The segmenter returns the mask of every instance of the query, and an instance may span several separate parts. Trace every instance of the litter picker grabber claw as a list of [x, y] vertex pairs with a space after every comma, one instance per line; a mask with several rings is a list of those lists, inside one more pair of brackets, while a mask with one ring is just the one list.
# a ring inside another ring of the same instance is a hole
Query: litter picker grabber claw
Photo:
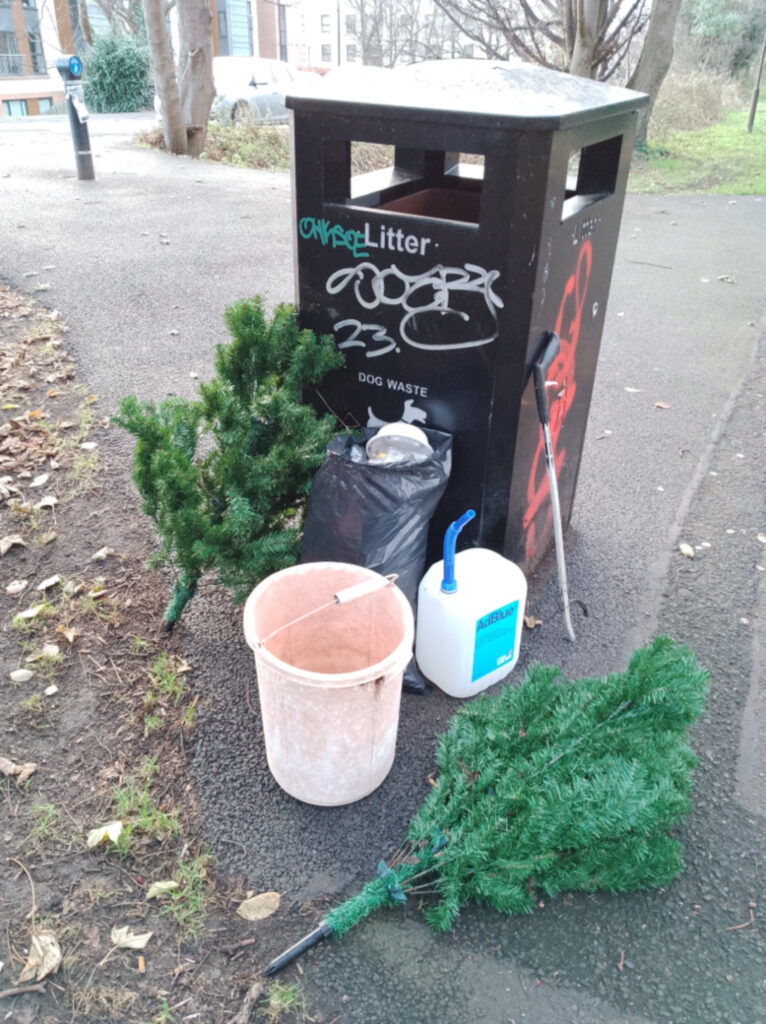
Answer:
[[547, 336], [541, 346], [540, 354], [532, 367], [537, 408], [543, 435], [544, 450], [551, 500], [556, 555], [566, 630], [570, 641], [575, 642], [576, 638], [573, 629], [570, 616], [563, 536], [557, 478], [552, 441], [549, 424], [549, 412], [546, 391], [546, 375], [560, 349], [560, 340], [556, 332], [547, 332]]

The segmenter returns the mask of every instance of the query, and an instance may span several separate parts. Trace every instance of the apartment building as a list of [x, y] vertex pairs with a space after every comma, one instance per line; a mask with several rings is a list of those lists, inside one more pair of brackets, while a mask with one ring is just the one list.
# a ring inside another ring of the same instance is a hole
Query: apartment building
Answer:
[[[63, 38], [72, 39], [67, 0], [40, 0], [39, 7], [36, 0], [0, 0], [0, 116], [21, 116], [42, 113], [64, 98], [63, 82], [55, 69], [56, 59], [64, 53], [75, 51], [62, 49]], [[60, 33], [69, 26], [69, 37]]]

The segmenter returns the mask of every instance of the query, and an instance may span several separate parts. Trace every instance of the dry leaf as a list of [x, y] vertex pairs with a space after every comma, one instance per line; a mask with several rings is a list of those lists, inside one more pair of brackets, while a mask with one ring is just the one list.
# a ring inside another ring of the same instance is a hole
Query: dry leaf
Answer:
[[90, 830], [87, 837], [87, 847], [90, 849], [94, 848], [107, 840], [116, 843], [121, 835], [123, 828], [123, 824], [121, 820], [115, 820], [97, 828]]
[[80, 635], [80, 631], [74, 628], [68, 628], [61, 624], [56, 627], [56, 632], [62, 635], [67, 640], [70, 645], [73, 644], [75, 639]]
[[144, 949], [153, 933], [149, 932], [138, 934], [133, 933], [132, 928], [128, 925], [120, 927], [114, 926], [111, 931], [110, 937], [113, 945], [119, 948], [136, 949]]
[[58, 574], [50, 577], [40, 583], [36, 588], [39, 591], [44, 591], [60, 583], [61, 581], [61, 576]]
[[53, 643], [45, 643], [39, 651], [34, 652], [25, 658], [26, 664], [34, 663], [41, 660], [57, 658], [60, 653], [60, 649], [58, 645]]
[[542, 620], [534, 616], [530, 615], [524, 615], [524, 624], [528, 629], [532, 630], [542, 625]]
[[662, 410], [671, 408], [670, 407], [669, 403], [659, 401], [654, 403], [654, 407], [658, 409], [662, 409]]
[[18, 979], [18, 984], [23, 984], [32, 980], [41, 981], [49, 974], [56, 972], [62, 960], [62, 956], [58, 941], [53, 933], [48, 931], [42, 931], [32, 936], [28, 958], [27, 962]]
[[163, 881], [154, 882], [150, 887], [146, 896], [147, 899], [152, 899], [162, 895], [174, 889], [178, 888], [179, 884], [176, 880], [165, 880]]
[[640, 389], [639, 389], [632, 387], [625, 387], [624, 390], [628, 393], [640, 393]]
[[12, 682], [19, 684], [27, 682], [31, 680], [35, 676], [35, 672], [33, 670], [25, 669], [18, 669], [11, 672], [9, 677]]
[[682, 554], [686, 557], [690, 558], [694, 558], [695, 556], [694, 548], [687, 543], [681, 542], [679, 545], [679, 549]]
[[97, 442], [84, 442], [79, 445], [80, 449], [87, 451], [91, 451], [95, 450], [98, 446]]
[[47, 472], [36, 477], [30, 482], [29, 487], [35, 488], [43, 486], [48, 480], [51, 474]]
[[6, 593], [12, 596], [19, 594], [28, 586], [28, 580], [13, 580], [5, 588]]
[[91, 556], [91, 561], [103, 561], [110, 555], [115, 554], [114, 549], [107, 546], [104, 546]]
[[0, 539], [0, 556], [4, 556], [13, 546], [27, 546], [26, 541], [19, 535], [10, 535]]
[[256, 921], [264, 919], [270, 916], [278, 909], [280, 902], [280, 894], [273, 891], [268, 891], [255, 896], [242, 902], [237, 908], [236, 913], [247, 921]]
[[57, 532], [53, 530], [38, 535], [37, 539], [41, 545], [47, 545], [57, 538]]
[[16, 617], [23, 620], [30, 620], [36, 618], [46, 606], [44, 602], [35, 606], [31, 606], [18, 614]]
[[54, 508], [58, 503], [58, 499], [52, 495], [46, 495], [38, 502], [33, 506], [36, 509]]
[[58, 687], [54, 684], [52, 684], [43, 691], [45, 696], [54, 696], [58, 691]]
[[765, 544], [766, 544], [766, 534], [762, 533], [759, 532], [757, 535], [757, 539], [760, 543]]
[[6, 776], [16, 775], [16, 786], [19, 787], [36, 771], [37, 763], [28, 762], [19, 765], [0, 755], [0, 772]]

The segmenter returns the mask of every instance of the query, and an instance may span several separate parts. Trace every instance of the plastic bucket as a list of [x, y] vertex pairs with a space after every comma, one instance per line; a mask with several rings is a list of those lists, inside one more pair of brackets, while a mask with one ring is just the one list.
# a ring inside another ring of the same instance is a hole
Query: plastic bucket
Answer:
[[334, 594], [348, 587], [383, 577], [367, 568], [336, 562], [316, 562], [294, 566], [268, 577], [249, 595], [243, 615], [246, 640], [254, 653], [268, 766], [278, 784], [293, 797], [310, 804], [329, 807], [347, 804], [367, 796], [384, 780], [394, 761], [403, 671], [412, 656], [414, 622], [409, 602], [394, 584], [343, 605], [334, 604], [311, 615], [306, 614], [333, 601]]

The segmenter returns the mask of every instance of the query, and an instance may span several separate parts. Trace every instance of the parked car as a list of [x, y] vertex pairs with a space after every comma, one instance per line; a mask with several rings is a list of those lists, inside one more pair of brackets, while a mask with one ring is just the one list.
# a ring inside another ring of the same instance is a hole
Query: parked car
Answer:
[[284, 103], [285, 93], [300, 85], [304, 79], [318, 80], [319, 76], [313, 72], [302, 72], [286, 62], [257, 57], [243, 56], [225, 56], [213, 58], [213, 73], [216, 93], [211, 110], [211, 118], [225, 122], [244, 119], [258, 122], [287, 123], [288, 113]]

